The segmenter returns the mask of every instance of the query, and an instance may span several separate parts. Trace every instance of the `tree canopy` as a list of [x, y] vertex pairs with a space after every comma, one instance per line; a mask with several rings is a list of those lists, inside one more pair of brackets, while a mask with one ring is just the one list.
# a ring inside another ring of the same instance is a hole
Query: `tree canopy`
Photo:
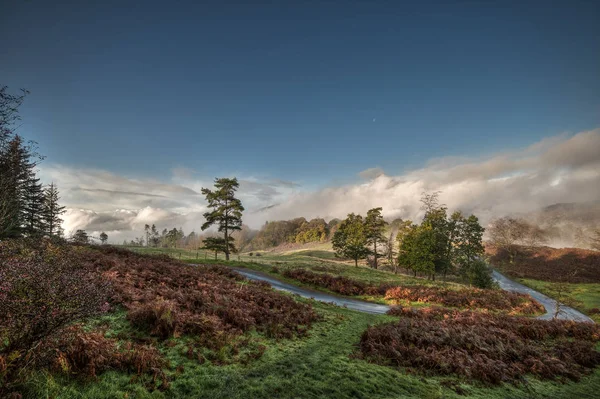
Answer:
[[355, 266], [358, 266], [358, 260], [366, 256], [369, 252], [367, 245], [368, 244], [365, 226], [362, 216], [351, 213], [339, 224], [338, 228], [333, 237], [332, 242], [333, 248], [338, 256], [355, 260]]

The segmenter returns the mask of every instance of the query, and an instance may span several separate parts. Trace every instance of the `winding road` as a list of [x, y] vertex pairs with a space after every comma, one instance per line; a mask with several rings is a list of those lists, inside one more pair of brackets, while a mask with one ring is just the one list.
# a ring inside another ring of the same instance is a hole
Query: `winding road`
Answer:
[[[503, 290], [521, 293], [528, 294], [543, 305], [547, 312], [537, 318], [549, 320], [553, 318], [556, 311], [556, 301], [549, 297], [522, 284], [515, 282], [502, 274], [494, 270], [492, 276], [493, 278]], [[558, 317], [560, 319], [574, 320], [581, 322], [588, 322], [595, 323], [592, 319], [580, 312], [568, 306], [562, 305]]]
[[[255, 280], [264, 281], [270, 284], [274, 289], [292, 293], [307, 298], [311, 298], [322, 302], [331, 303], [350, 309], [367, 313], [380, 314], [385, 314], [390, 308], [390, 306], [333, 295], [305, 288], [301, 288], [279, 280], [261, 272], [242, 268], [231, 267], [236, 271], [251, 280]], [[502, 289], [513, 292], [528, 294], [543, 305], [547, 312], [537, 318], [547, 320], [553, 318], [556, 310], [556, 301], [543, 294], [510, 279], [498, 272], [494, 270], [492, 276]], [[563, 319], [574, 320], [580, 322], [588, 322], [595, 323], [589, 317], [574, 309], [562, 305], [558, 318]]]

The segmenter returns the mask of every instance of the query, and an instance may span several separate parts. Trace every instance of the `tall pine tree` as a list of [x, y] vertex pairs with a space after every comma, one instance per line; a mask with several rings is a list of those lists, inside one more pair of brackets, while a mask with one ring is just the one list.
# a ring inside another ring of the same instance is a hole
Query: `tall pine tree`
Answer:
[[22, 208], [23, 232], [28, 236], [41, 235], [45, 232], [44, 213], [44, 193], [39, 178], [36, 177], [34, 171], [29, 171], [28, 176], [23, 185], [22, 198]]
[[58, 201], [60, 200], [59, 193], [56, 185], [52, 182], [44, 191], [44, 204], [43, 215], [45, 231], [46, 234], [52, 236], [62, 236], [63, 232], [61, 227], [62, 221], [61, 215], [65, 212], [65, 206], [60, 206]]
[[[213, 210], [204, 214], [206, 221], [201, 227], [203, 231], [215, 224], [219, 226], [218, 231], [224, 233], [224, 242], [229, 243], [230, 233], [237, 230], [241, 230], [242, 222], [242, 213], [244, 209], [240, 200], [235, 197], [235, 193], [239, 186], [237, 178], [215, 178], [215, 189], [211, 190], [206, 188], [202, 188], [202, 194], [204, 194], [208, 203], [208, 207]], [[229, 260], [230, 252], [230, 248], [226, 244], [225, 249], [226, 260]]]

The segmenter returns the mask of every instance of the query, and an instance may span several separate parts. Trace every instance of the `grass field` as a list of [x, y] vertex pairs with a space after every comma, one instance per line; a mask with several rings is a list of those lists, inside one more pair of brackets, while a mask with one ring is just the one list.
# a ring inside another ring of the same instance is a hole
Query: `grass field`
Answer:
[[[174, 339], [174, 347], [168, 342], [160, 345], [160, 351], [171, 361], [171, 369], [166, 373], [172, 380], [170, 388], [166, 392], [146, 390], [143, 380], [132, 380], [131, 375], [115, 371], [102, 374], [97, 381], [75, 381], [47, 373], [38, 373], [28, 384], [28, 396], [36, 398], [95, 398], [99, 399], [118, 398], [331, 398], [563, 398], [594, 398], [600, 387], [600, 370], [576, 383], [542, 382], [529, 377], [521, 386], [506, 384], [499, 387], [489, 387], [479, 384], [470, 384], [453, 376], [441, 377], [429, 377], [370, 363], [352, 357], [361, 334], [368, 326], [392, 320], [390, 316], [369, 315], [313, 301], [313, 306], [326, 318], [313, 327], [308, 337], [280, 341], [268, 339], [255, 334], [256, 343], [263, 344], [268, 348], [261, 358], [248, 364], [215, 365], [208, 361], [202, 364], [185, 356], [185, 338]], [[118, 312], [97, 320], [90, 324], [112, 326], [107, 335], [115, 336], [130, 328], [123, 312]]]
[[[396, 320], [393, 316], [366, 314], [294, 296], [298, 302], [311, 304], [323, 318], [313, 323], [307, 335], [295, 335], [290, 338], [270, 338], [262, 332], [252, 329], [239, 336], [245, 342], [236, 353], [229, 344], [217, 350], [199, 346], [191, 357], [188, 348], [198, 337], [176, 334], [162, 340], [136, 328], [127, 318], [128, 311], [121, 307], [114, 311], [88, 321], [85, 325], [88, 330], [104, 330], [107, 338], [135, 340], [155, 346], [170, 364], [164, 371], [171, 385], [165, 389], [149, 389], [151, 377], [145, 374], [137, 376], [132, 372], [112, 370], [99, 374], [97, 378], [67, 377], [62, 373], [38, 371], [28, 381], [23, 392], [26, 398], [226, 398], [500, 398], [595, 398], [600, 390], [600, 370], [596, 370], [577, 383], [558, 381], [541, 381], [528, 375], [517, 385], [506, 383], [496, 386], [490, 386], [453, 375], [435, 376], [421, 371], [375, 364], [356, 357], [361, 336], [368, 327]], [[328, 255], [318, 252], [307, 255], [301, 251], [284, 254], [247, 257], [229, 263], [271, 272], [272, 268], [301, 267], [345, 274], [363, 281], [434, 284], [426, 280], [369, 269], [322, 258]], [[193, 252], [171, 251], [172, 255], [192, 263], [197, 261]], [[136, 259], [138, 274], [148, 270], [153, 258]], [[181, 265], [176, 263], [169, 267], [168, 281]], [[264, 346], [264, 353], [259, 357], [249, 356]], [[130, 267], [131, 261], [121, 264], [123, 273]], [[150, 273], [147, 279], [138, 282], [150, 282], [154, 278]], [[147, 253], [156, 251], [143, 249], [138, 251]], [[247, 283], [238, 281], [240, 288]], [[215, 289], [207, 289], [208, 296]], [[197, 352], [202, 355], [199, 362]], [[155, 267], [155, 271], [164, 269]]]

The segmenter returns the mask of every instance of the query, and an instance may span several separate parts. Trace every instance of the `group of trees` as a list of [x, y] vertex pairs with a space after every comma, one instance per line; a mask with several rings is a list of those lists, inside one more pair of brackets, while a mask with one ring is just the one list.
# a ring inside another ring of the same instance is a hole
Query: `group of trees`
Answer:
[[503, 217], [494, 220], [491, 222], [488, 230], [491, 244], [498, 248], [506, 250], [509, 254], [511, 264], [514, 260], [520, 247], [532, 248], [543, 244], [547, 242], [547, 235], [545, 231], [538, 226], [523, 219], [510, 217]]
[[58, 189], [54, 183], [44, 187], [36, 174], [36, 167], [43, 157], [37, 153], [36, 142], [26, 141], [14, 131], [14, 124], [20, 120], [18, 109], [28, 92], [24, 91], [19, 95], [10, 94], [6, 86], [0, 88], [0, 239], [27, 236], [60, 236], [64, 233], [61, 228], [62, 221], [61, 216], [65, 211], [64, 207], [60, 206]]
[[353, 259], [358, 266], [358, 259], [367, 258], [376, 270], [378, 266], [378, 258], [384, 256], [384, 249], [387, 242], [385, 235], [385, 229], [387, 224], [382, 217], [382, 207], [370, 209], [365, 218], [359, 215], [353, 213], [349, 214], [347, 218], [339, 223], [332, 239], [333, 248], [338, 256]]
[[492, 283], [488, 267], [481, 258], [484, 254], [483, 235], [485, 229], [481, 226], [477, 217], [473, 215], [467, 216], [458, 211], [449, 215], [446, 206], [438, 204], [438, 193], [423, 194], [422, 201], [425, 213], [421, 224], [404, 225], [403, 231], [397, 235], [397, 241], [399, 245], [398, 264], [410, 270], [415, 274], [422, 273], [435, 280], [436, 274], [457, 274], [471, 284], [481, 287], [489, 287]]
[[446, 207], [438, 203], [438, 193], [423, 194], [422, 201], [425, 214], [421, 224], [414, 224], [410, 221], [396, 219], [389, 226], [384, 220], [381, 213], [383, 208], [374, 208], [368, 211], [366, 217], [352, 213], [340, 223], [332, 239], [333, 248], [338, 256], [353, 259], [358, 266], [358, 259], [365, 259], [374, 268], [378, 267], [378, 259], [386, 257], [396, 272], [398, 267], [404, 267], [415, 274], [419, 273], [435, 279], [436, 274], [446, 275], [452, 273], [458, 274], [471, 284], [482, 287], [488, 287], [492, 284], [487, 265], [480, 259], [484, 252], [482, 240], [484, 229], [474, 215], [466, 217], [460, 212], [455, 212], [449, 216]]
[[252, 249], [264, 249], [288, 243], [297, 243], [302, 244], [312, 242], [324, 242], [330, 239], [336, 225], [341, 221], [334, 219], [327, 223], [323, 218], [316, 218], [308, 221], [303, 217], [299, 217], [291, 220], [271, 221], [266, 222], [252, 240], [250, 245]]

